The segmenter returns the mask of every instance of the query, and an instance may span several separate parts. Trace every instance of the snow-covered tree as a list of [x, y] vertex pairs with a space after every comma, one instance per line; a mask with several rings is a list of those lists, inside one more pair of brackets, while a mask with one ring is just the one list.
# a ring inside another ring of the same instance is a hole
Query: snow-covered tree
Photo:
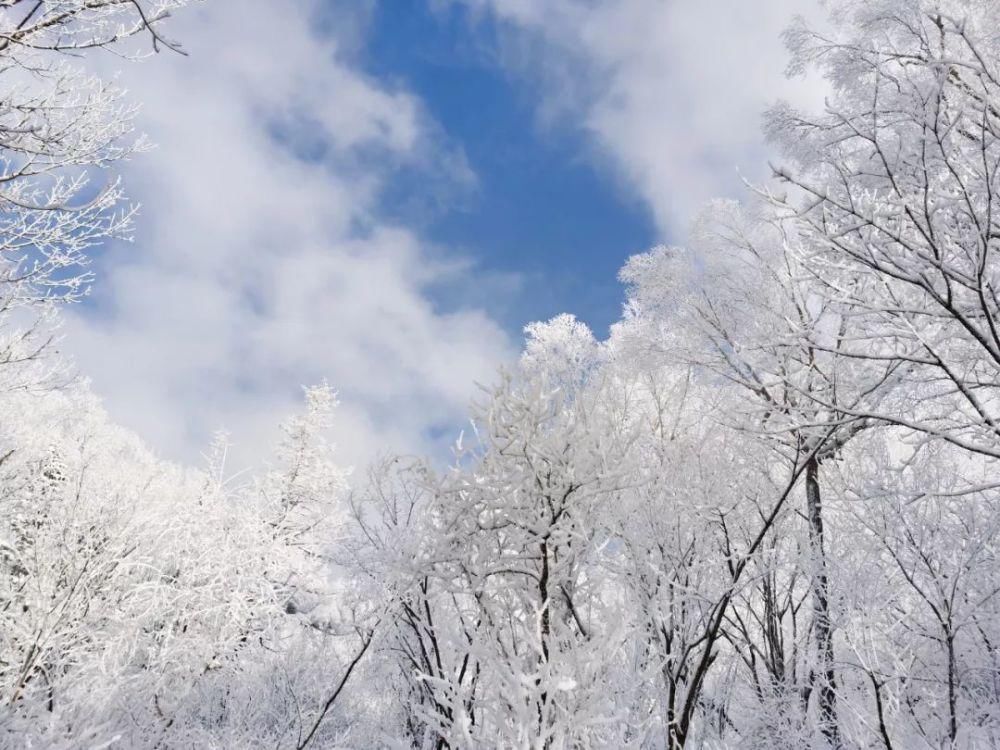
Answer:
[[119, 87], [88, 70], [86, 60], [93, 51], [110, 50], [124, 57], [137, 57], [143, 49], [135, 43], [143, 36], [154, 50], [181, 48], [164, 36], [163, 25], [171, 11], [186, 4], [187, 0], [7, 0], [0, 4], [0, 85], [5, 93], [0, 101], [0, 362], [8, 371], [9, 387], [33, 385], [52, 379], [52, 368], [32, 365], [53, 340], [58, 305], [78, 301], [87, 293], [93, 276], [87, 269], [90, 251], [111, 238], [128, 238], [136, 207], [128, 203], [115, 166], [146, 146], [134, 131], [135, 106]]
[[998, 284], [996, 209], [1000, 147], [997, 4], [959, 0], [882, 0], [840, 4], [840, 23], [831, 35], [821, 35], [800, 24], [788, 32], [796, 68], [820, 67], [834, 89], [825, 111], [811, 116], [780, 105], [769, 114], [769, 129], [793, 163], [775, 171], [793, 190], [786, 196], [773, 196], [774, 204], [793, 220], [802, 237], [801, 259], [822, 286], [825, 297], [850, 310], [851, 328], [837, 354], [861, 361], [900, 362], [907, 372], [910, 391], [875, 408], [860, 404], [851, 411], [943, 438], [965, 449], [999, 457], [995, 386], [1000, 358], [996, 288]]

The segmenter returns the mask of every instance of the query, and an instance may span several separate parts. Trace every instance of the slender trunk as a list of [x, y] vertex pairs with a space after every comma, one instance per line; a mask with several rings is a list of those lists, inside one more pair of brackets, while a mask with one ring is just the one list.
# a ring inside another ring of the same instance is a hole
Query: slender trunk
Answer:
[[550, 620], [548, 544], [547, 540], [543, 540], [540, 546], [540, 555], [542, 564], [538, 587], [539, 598], [541, 605], [540, 633], [542, 662], [549, 662], [549, 640], [551, 627]]
[[946, 638], [948, 665], [948, 692], [949, 714], [949, 737], [953, 746], [954, 746], [957, 736], [956, 681], [957, 666], [956, 662], [954, 638], [955, 638], [954, 632], [951, 627], [951, 618], [949, 614], [948, 623], [948, 630]]
[[885, 720], [884, 705], [881, 693], [882, 685], [873, 672], [869, 670], [868, 674], [873, 686], [875, 697], [880, 736], [885, 750], [893, 750], [893, 745], [891, 741]]
[[[551, 628], [550, 621], [549, 574], [549, 554], [547, 538], [543, 538], [540, 547], [540, 553], [542, 565], [538, 586], [539, 599], [541, 603], [540, 638], [541, 642], [540, 669], [546, 670], [549, 659], [549, 641]], [[548, 693], [543, 691], [540, 697], [538, 708], [539, 734], [545, 734], [544, 748], [548, 748], [551, 744], [546, 732], [546, 710], [548, 699]], [[544, 679], [548, 680], [548, 674], [544, 674]]]
[[829, 594], [824, 545], [824, 536], [819, 478], [819, 463], [813, 456], [806, 465], [806, 488], [807, 512], [810, 528], [810, 538], [813, 556], [812, 588], [818, 661], [818, 670], [820, 682], [817, 702], [821, 725], [821, 730], [832, 748], [839, 750], [842, 746], [837, 719], [833, 637], [829, 608]]
[[322, 707], [309, 732], [297, 745], [297, 750], [303, 750], [309, 745], [316, 734], [329, 710], [341, 693], [355, 668], [367, 651], [373, 640], [378, 623], [376, 623], [372, 630], [362, 636], [361, 647], [348, 665], [340, 681]]

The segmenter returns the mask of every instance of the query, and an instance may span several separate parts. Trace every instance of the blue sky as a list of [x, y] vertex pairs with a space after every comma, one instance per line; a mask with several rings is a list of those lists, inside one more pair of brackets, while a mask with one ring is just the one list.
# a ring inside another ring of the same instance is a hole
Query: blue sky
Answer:
[[177, 12], [172, 31], [191, 54], [155, 56], [137, 65], [104, 58], [103, 69], [118, 76], [141, 108], [136, 124], [158, 147], [127, 164], [123, 174], [130, 196], [143, 205], [132, 245], [112, 244], [98, 255], [92, 301], [67, 315], [65, 346], [113, 416], [166, 456], [195, 462], [220, 427], [231, 433], [239, 466], [265, 459], [282, 420], [301, 405], [301, 387], [327, 379], [341, 394], [334, 438], [346, 463], [359, 465], [384, 452], [445, 453], [462, 426], [478, 387], [518, 356], [525, 323], [573, 312], [602, 338], [619, 315], [623, 294], [616, 275], [625, 258], [662, 240], [681, 242], [698, 206], [711, 197], [741, 195], [743, 178], [764, 179], [769, 151], [760, 134], [761, 111], [778, 97], [813, 106], [823, 97], [815, 82], [785, 79], [780, 30], [813, 0], [689, 2], [685, 0], [364, 0], [206, 0]]
[[421, 174], [403, 174], [385, 196], [388, 211], [404, 220], [422, 220], [426, 238], [465, 253], [484, 271], [517, 275], [519, 283], [488, 301], [491, 311], [516, 333], [527, 323], [570, 311], [601, 335], [620, 316], [623, 293], [616, 274], [628, 255], [646, 250], [659, 239], [646, 205], [592, 163], [584, 135], [564, 122], [547, 127], [540, 121], [532, 94], [515, 75], [495, 64], [495, 25], [485, 23], [475, 24], [466, 7], [455, 5], [435, 10], [421, 2], [382, 2], [375, 8], [364, 53], [365, 66], [374, 76], [398, 81], [418, 95], [448, 138], [461, 145], [478, 184], [445, 206], [420, 205], [421, 216], [413, 216], [413, 193], [420, 193]]

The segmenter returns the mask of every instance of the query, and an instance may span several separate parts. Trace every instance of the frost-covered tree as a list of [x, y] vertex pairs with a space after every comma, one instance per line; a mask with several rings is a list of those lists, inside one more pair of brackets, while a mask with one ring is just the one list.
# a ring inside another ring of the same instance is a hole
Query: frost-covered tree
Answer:
[[[518, 371], [504, 376], [496, 388], [488, 392], [473, 417], [479, 443], [436, 483], [434, 508], [436, 543], [431, 545], [436, 588], [452, 599], [449, 610], [452, 647], [445, 649], [448, 664], [441, 664], [437, 644], [431, 669], [418, 666], [418, 679], [449, 698], [436, 718], [437, 747], [496, 746], [555, 747], [609, 743], [620, 731], [611, 720], [617, 704], [606, 688], [617, 659], [620, 617], [612, 616], [604, 579], [595, 573], [606, 539], [596, 524], [600, 503], [610, 501], [617, 484], [622, 443], [615, 434], [603, 428], [596, 401], [581, 394], [596, 386], [597, 346], [587, 329], [566, 316], [547, 326], [532, 326], [527, 351]], [[429, 633], [431, 612], [427, 609], [409, 629]]]
[[995, 745], [998, 739], [998, 677], [995, 645], [1000, 586], [997, 575], [997, 525], [994, 493], [969, 489], [969, 482], [987, 479], [995, 470], [993, 462], [941, 442], [923, 448], [914, 462], [912, 444], [904, 451], [898, 442], [874, 441], [870, 435], [850, 449], [837, 468], [838, 505], [843, 509], [837, 530], [853, 543], [838, 555], [838, 566], [850, 575], [851, 587], [843, 590], [843, 694], [855, 718], [851, 725], [855, 743], [877, 743], [884, 747], [935, 746], [971, 747]]
[[134, 132], [135, 107], [118, 87], [87, 69], [87, 56], [97, 50], [110, 50], [123, 57], [136, 57], [143, 49], [135, 43], [143, 36], [155, 50], [180, 48], [164, 36], [163, 25], [171, 11], [186, 4], [186, 0], [6, 0], [0, 3], [0, 86], [4, 92], [0, 108], [0, 364], [23, 371], [16, 377], [8, 371], [11, 386], [32, 385], [51, 376], [51, 369], [30, 366], [52, 341], [56, 310], [60, 304], [77, 301], [88, 292], [92, 277], [87, 268], [90, 250], [111, 238], [128, 238], [136, 207], [128, 203], [115, 166], [146, 145]]
[[874, 409], [860, 406], [853, 411], [942, 438], [965, 449], [999, 457], [995, 386], [1000, 358], [997, 296], [997, 198], [1000, 139], [997, 16], [996, 3], [959, 0], [880, 0], [876, 2], [839, 4], [839, 22], [832, 35], [822, 35], [800, 25], [787, 32], [796, 70], [814, 65], [824, 72], [834, 89], [825, 111], [812, 116], [780, 105], [769, 114], [769, 130], [793, 162], [776, 173], [794, 189], [788, 196], [774, 198], [804, 236], [801, 253], [828, 298], [851, 310], [851, 329], [838, 353], [858, 360], [900, 362], [908, 373], [909, 392]]
[[[327, 742], [345, 731], [350, 722], [320, 721], [332, 715], [326, 703], [347, 671], [357, 643], [370, 640], [368, 616], [322, 570], [324, 551], [338, 542], [329, 527], [344, 496], [344, 472], [333, 463], [320, 433], [333, 402], [328, 388], [308, 390], [308, 412], [290, 422], [277, 466], [262, 482], [230, 487], [213, 474], [182, 469], [155, 459], [132, 435], [110, 424], [92, 397], [79, 388], [58, 392], [5, 394], [2, 402], [7, 418], [0, 429], [0, 501], [4, 510], [0, 533], [0, 746], [96, 747], [111, 742], [130, 747], [297, 746], [316, 728], [316, 742]], [[294, 505], [269, 495], [271, 487], [284, 487], [283, 499], [295, 495]]]

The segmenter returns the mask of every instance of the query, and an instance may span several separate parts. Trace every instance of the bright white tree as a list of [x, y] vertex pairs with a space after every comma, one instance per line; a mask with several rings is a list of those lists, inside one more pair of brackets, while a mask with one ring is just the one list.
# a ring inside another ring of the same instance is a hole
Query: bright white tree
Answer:
[[186, 0], [6, 0], [0, 3], [0, 84], [5, 92], [0, 105], [0, 326], [0, 363], [25, 371], [16, 378], [8, 371], [11, 385], [31, 385], [46, 381], [51, 369], [30, 366], [53, 341], [56, 311], [61, 304], [79, 301], [88, 291], [93, 277], [87, 269], [90, 251], [111, 238], [128, 238], [137, 207], [128, 203], [115, 166], [146, 146], [134, 130], [135, 107], [118, 87], [87, 70], [86, 57], [94, 51], [109, 50], [126, 57], [139, 57], [143, 48], [136, 43], [145, 38], [147, 49], [181, 49], [164, 35], [162, 28], [171, 11], [186, 4]]
[[779, 177], [795, 189], [789, 196], [774, 198], [804, 236], [802, 260], [822, 282], [825, 296], [852, 311], [852, 330], [838, 353], [859, 360], [901, 362], [923, 405], [913, 410], [911, 399], [899, 399], [875, 410], [861, 407], [854, 411], [938, 436], [968, 450], [999, 457], [995, 386], [1000, 358], [996, 209], [1000, 139], [997, 27], [999, 10], [993, 2], [880, 0], [872, 3], [843, 3], [843, 22], [831, 38], [797, 25], [789, 33], [796, 67], [818, 66], [835, 88], [826, 111], [814, 116], [779, 106], [769, 114], [769, 129], [794, 163], [776, 170]]

